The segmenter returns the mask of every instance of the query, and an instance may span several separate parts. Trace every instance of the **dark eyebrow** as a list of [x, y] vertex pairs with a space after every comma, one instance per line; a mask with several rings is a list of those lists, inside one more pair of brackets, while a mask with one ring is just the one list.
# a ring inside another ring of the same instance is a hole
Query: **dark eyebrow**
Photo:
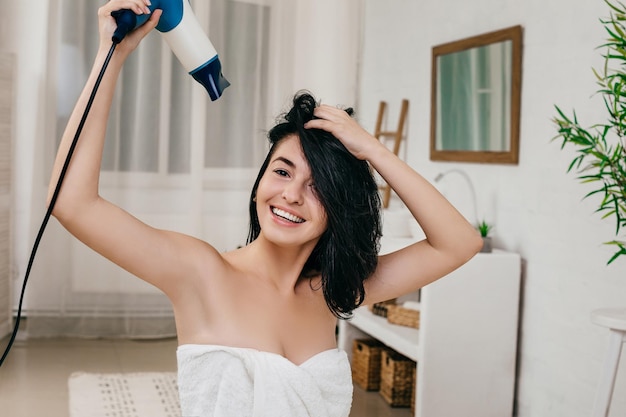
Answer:
[[280, 156], [278, 156], [271, 162], [281, 161], [283, 162], [290, 167], [294, 168], [295, 166], [295, 164], [290, 160], [284, 157]]

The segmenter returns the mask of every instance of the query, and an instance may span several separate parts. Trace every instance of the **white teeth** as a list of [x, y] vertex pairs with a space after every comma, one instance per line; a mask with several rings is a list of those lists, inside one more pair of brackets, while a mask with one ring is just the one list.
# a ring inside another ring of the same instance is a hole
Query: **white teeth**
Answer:
[[273, 207], [272, 212], [276, 215], [280, 217], [295, 223], [303, 223], [305, 220], [301, 218], [287, 212], [283, 210]]

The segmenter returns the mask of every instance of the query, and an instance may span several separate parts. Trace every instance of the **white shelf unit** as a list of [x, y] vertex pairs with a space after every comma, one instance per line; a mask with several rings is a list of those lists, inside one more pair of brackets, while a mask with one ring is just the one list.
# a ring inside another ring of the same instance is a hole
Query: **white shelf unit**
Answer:
[[[417, 362], [417, 373], [415, 417], [475, 416], [480, 417], [509, 417], [513, 415], [521, 270], [521, 257], [517, 254], [497, 250], [491, 253], [479, 253], [469, 262], [445, 277], [421, 289], [420, 329], [416, 329], [387, 323], [386, 319], [372, 314], [367, 307], [359, 307], [350, 321], [340, 321], [338, 346], [347, 351], [351, 359], [353, 339], [372, 337]], [[389, 251], [410, 243], [410, 239], [395, 240], [382, 245]]]

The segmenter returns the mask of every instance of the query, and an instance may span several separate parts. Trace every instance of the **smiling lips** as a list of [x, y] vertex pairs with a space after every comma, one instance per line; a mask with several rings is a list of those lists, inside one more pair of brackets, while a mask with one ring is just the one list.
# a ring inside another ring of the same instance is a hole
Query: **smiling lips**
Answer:
[[305, 222], [305, 220], [297, 216], [275, 207], [272, 207], [272, 213], [279, 217], [287, 220], [294, 223], [301, 223]]

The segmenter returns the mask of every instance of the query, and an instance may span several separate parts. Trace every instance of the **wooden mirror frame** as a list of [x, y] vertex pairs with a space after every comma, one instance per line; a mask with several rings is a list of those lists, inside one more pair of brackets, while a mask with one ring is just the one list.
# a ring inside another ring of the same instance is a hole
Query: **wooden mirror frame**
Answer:
[[[431, 99], [430, 159], [436, 161], [451, 161], [508, 164], [518, 164], [519, 154], [519, 134], [521, 90], [522, 35], [522, 26], [516, 26], [435, 46], [432, 50]], [[437, 102], [437, 58], [443, 55], [500, 42], [508, 40], [512, 41], [512, 61], [510, 117], [510, 145], [508, 151], [476, 151], [454, 150], [436, 150]]]

